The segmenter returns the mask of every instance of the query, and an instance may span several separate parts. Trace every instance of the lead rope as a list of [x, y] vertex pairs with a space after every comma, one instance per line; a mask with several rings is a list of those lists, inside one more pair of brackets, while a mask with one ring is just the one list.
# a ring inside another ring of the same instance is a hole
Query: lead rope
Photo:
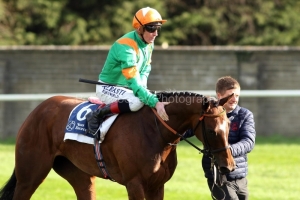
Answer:
[[[216, 165], [214, 161], [214, 158], [210, 150], [210, 154], [206, 155], [211, 159], [211, 170], [213, 174], [213, 184], [211, 190], [211, 196], [213, 200], [224, 200], [226, 196], [224, 190], [220, 187], [223, 185], [223, 181], [222, 180], [221, 175], [217, 169]], [[223, 195], [223, 198], [219, 199], [213, 195], [213, 190], [216, 185], [218, 187], [215, 187], [222, 191]], [[208, 142], [208, 140], [206, 134], [203, 134], [203, 138], [205, 142], [208, 146], [210, 146]], [[203, 124], [202, 129], [203, 127], [203, 133], [205, 130], [205, 124]]]
[[[226, 196], [225, 192], [224, 191], [221, 187], [225, 181], [223, 180], [227, 178], [226, 177], [225, 175], [221, 175], [218, 171], [216, 165], [213, 161], [213, 160], [211, 161], [212, 165], [213, 178], [214, 182], [213, 180], [213, 185], [211, 189], [211, 196], [213, 200], [224, 200]], [[213, 192], [214, 186], [218, 186], [217, 187], [221, 192], [222, 190], [223, 196], [223, 198], [219, 199], [213, 195]]]

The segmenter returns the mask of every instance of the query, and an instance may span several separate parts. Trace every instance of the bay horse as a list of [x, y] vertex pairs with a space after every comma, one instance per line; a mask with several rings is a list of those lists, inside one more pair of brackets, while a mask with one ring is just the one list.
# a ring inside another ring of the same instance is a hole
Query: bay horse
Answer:
[[[159, 100], [171, 102], [165, 109], [169, 116], [169, 121], [163, 122], [147, 105], [135, 113], [126, 113], [119, 115], [106, 135], [101, 147], [106, 167], [111, 177], [118, 183], [126, 187], [129, 200], [162, 200], [164, 196], [164, 185], [172, 176], [177, 165], [176, 144], [180, 141], [180, 137], [187, 129], [193, 129], [196, 136], [203, 144], [206, 150], [213, 155], [219, 167], [219, 171], [224, 174], [234, 170], [235, 164], [228, 145], [229, 121], [223, 106], [230, 97], [223, 99], [219, 101], [212, 97], [206, 97], [195, 93], [183, 92], [162, 92], [157, 94]], [[53, 96], [43, 102], [35, 108], [25, 120], [18, 133], [16, 141], [15, 154], [15, 167], [12, 175], [0, 192], [0, 200], [29, 200], [35, 191], [53, 167], [55, 172], [68, 181], [73, 188], [78, 200], [96, 200], [95, 177], [106, 178], [100, 171], [95, 159], [93, 145], [70, 140], [63, 141], [66, 126], [69, 114], [74, 107], [85, 100], [72, 97], [60, 96]]]

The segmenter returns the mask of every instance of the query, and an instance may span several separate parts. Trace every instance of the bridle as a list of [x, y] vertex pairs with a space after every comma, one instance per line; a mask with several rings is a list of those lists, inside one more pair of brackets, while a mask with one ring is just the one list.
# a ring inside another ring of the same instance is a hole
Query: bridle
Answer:
[[[206, 130], [205, 123], [203, 123], [202, 128], [202, 132], [204, 140], [204, 146], [207, 146], [203, 149], [208, 151], [205, 153], [209, 155], [216, 153], [227, 150], [230, 146], [229, 144], [224, 147], [212, 150], [210, 147], [207, 136]], [[220, 117], [226, 114], [226, 109], [223, 107], [222, 106], [223, 111], [217, 114], [209, 114], [203, 113], [201, 117], [199, 119], [198, 123], [193, 131], [195, 132], [196, 129], [198, 125], [202, 122], [204, 122], [204, 117], [209, 117], [213, 118]]]
[[[205, 123], [203, 123], [202, 128], [202, 132], [204, 140], [204, 149], [201, 149], [192, 143], [188, 140], [182, 135], [180, 134], [168, 125], [165, 121], [161, 119], [157, 112], [153, 107], [152, 110], [157, 117], [164, 126], [170, 131], [174, 134], [187, 142], [192, 146], [198, 150], [199, 152], [209, 156], [212, 156], [213, 153], [216, 153], [227, 150], [229, 147], [230, 149], [230, 145], [228, 145], [224, 147], [212, 150], [208, 142], [206, 130]], [[213, 114], [203, 113], [200, 117], [197, 124], [193, 130], [194, 133], [195, 131], [201, 122], [204, 122], [204, 118], [206, 117], [210, 117], [214, 118], [216, 117], [220, 117], [226, 114], [226, 111], [224, 107], [223, 108], [222, 112], [221, 112], [217, 114]]]
[[[224, 197], [221, 199], [224, 200], [226, 196], [226, 195], [224, 191], [221, 187], [226, 180], [227, 180], [225, 175], [224, 174], [220, 174], [216, 168], [217, 168], [217, 164], [214, 159], [213, 154], [214, 153], [215, 153], [227, 150], [231, 146], [228, 144], [227, 146], [217, 149], [211, 150], [210, 147], [207, 137], [205, 125], [205, 123], [203, 123], [202, 130], [203, 131], [204, 145], [204, 147], [206, 143], [207, 147], [208, 145], [207, 152], [203, 153], [206, 154], [211, 160], [211, 168], [213, 175], [213, 185], [211, 189], [211, 191], [212, 191], [214, 186], [216, 185], [222, 193]], [[202, 122], [205, 116], [206, 117], [219, 117], [226, 114], [226, 110], [223, 106], [223, 111], [218, 114], [203, 114], [200, 118], [198, 123], [197, 126], [199, 125], [200, 121]], [[213, 200], [218, 200], [213, 194], [213, 192], [210, 193]], [[204, 150], [206, 149], [205, 147]]]
[[[202, 129], [203, 138], [204, 140], [203, 144], [205, 149], [201, 149], [192, 143], [188, 140], [182, 135], [180, 134], [163, 121], [160, 117], [157, 112], [153, 107], [152, 110], [157, 117], [160, 121], [166, 128], [177, 136], [184, 140], [199, 151], [201, 153], [202, 153], [207, 156], [211, 159], [211, 167], [213, 171], [214, 181], [213, 188], [215, 184], [219, 188], [225, 197], [221, 200], [225, 200], [226, 195], [222, 188], [221, 187], [226, 177], [225, 175], [221, 175], [216, 169], [216, 164], [214, 160], [213, 154], [216, 153], [227, 150], [230, 146], [229, 144], [224, 147], [212, 150], [210, 147], [207, 136], [204, 120], [205, 117], [209, 117], [213, 118], [220, 117], [226, 114], [226, 110], [223, 106], [222, 108], [224, 109], [220, 112], [221, 113], [215, 114], [202, 113], [201, 117], [199, 119], [197, 124], [193, 130], [194, 133], [195, 131], [199, 125], [199, 124], [203, 122]], [[213, 196], [213, 194], [211, 191], [211, 195], [212, 199], [217, 200], [217, 198]]]

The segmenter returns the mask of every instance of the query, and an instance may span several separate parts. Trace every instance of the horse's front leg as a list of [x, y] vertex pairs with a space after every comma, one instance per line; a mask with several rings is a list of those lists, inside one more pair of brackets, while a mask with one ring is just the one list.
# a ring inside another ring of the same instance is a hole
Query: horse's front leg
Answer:
[[128, 193], [128, 199], [131, 200], [145, 200], [143, 199], [150, 200], [163, 200], [164, 194], [164, 185], [160, 187], [156, 188], [152, 190], [146, 190], [139, 179], [135, 179], [130, 181], [126, 184], [126, 188]]
[[145, 198], [144, 188], [141, 182], [138, 178], [134, 178], [134, 179], [130, 181], [125, 185], [127, 190], [128, 195], [128, 199], [131, 200], [144, 200]]
[[156, 188], [158, 189], [145, 191], [145, 199], [148, 200], [163, 200], [164, 196], [164, 184], [163, 186]]

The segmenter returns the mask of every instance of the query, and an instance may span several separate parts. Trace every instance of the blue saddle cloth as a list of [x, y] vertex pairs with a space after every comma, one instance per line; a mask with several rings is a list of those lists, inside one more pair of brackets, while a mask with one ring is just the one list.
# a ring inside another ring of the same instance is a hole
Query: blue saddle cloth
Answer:
[[93, 138], [94, 137], [90, 134], [87, 134], [87, 124], [86, 115], [90, 112], [97, 109], [100, 105], [98, 104], [94, 104], [88, 101], [86, 101], [76, 106], [71, 112], [69, 116], [68, 122], [66, 126], [65, 133], [71, 133], [78, 134], [82, 134]]

